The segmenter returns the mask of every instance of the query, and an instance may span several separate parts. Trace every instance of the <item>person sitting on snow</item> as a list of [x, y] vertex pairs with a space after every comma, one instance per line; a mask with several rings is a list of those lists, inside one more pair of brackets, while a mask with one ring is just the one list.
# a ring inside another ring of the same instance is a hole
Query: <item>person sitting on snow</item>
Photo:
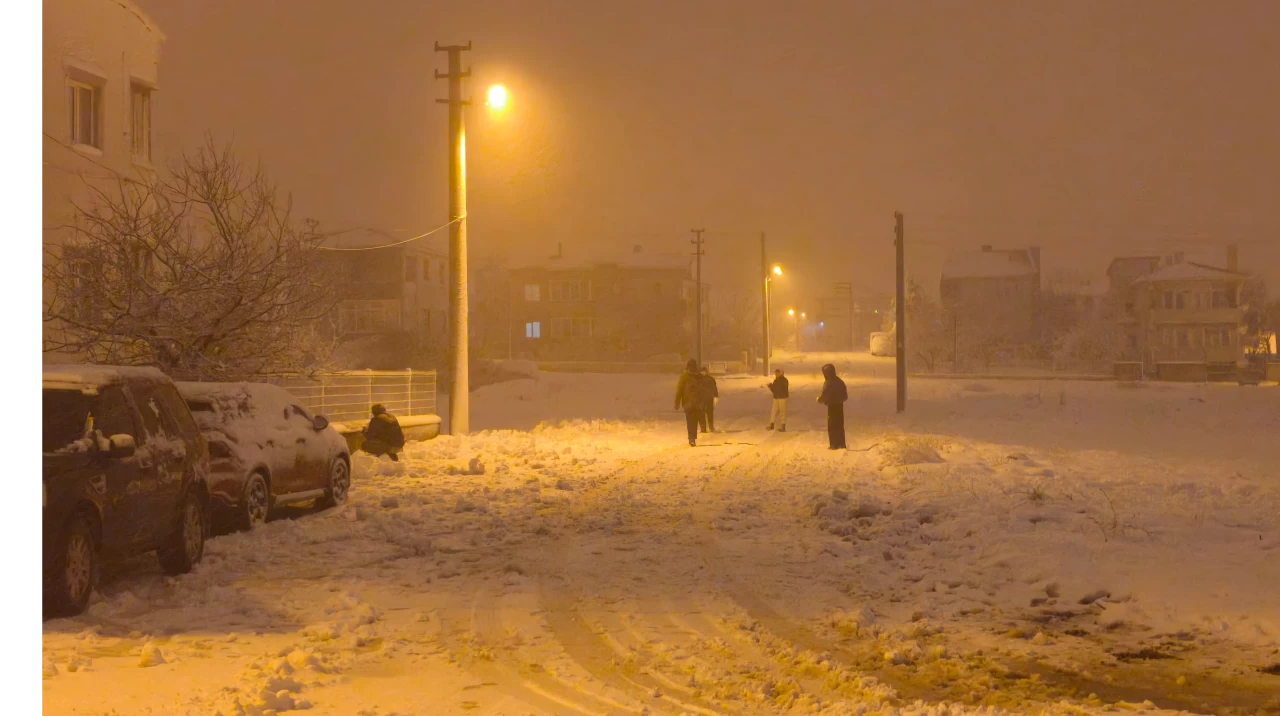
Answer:
[[387, 412], [384, 406], [380, 404], [374, 404], [371, 409], [372, 417], [367, 427], [362, 431], [365, 437], [362, 447], [364, 451], [375, 456], [388, 455], [392, 461], [398, 461], [398, 452], [403, 449], [405, 442], [404, 434], [395, 416]]

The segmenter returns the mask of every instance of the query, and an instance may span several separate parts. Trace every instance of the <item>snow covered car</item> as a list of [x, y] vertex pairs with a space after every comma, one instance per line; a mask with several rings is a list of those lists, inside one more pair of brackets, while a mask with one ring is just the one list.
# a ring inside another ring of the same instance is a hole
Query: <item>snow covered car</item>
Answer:
[[208, 441], [211, 459], [210, 492], [220, 517], [229, 517], [237, 527], [248, 530], [265, 521], [274, 507], [316, 500], [320, 506], [333, 506], [346, 502], [350, 485], [350, 455], [346, 440], [321, 416], [312, 416], [288, 391], [274, 385], [253, 383], [181, 383], [177, 387]]
[[43, 549], [45, 613], [49, 615], [73, 615], [85, 610], [105, 562], [156, 550], [162, 570], [170, 574], [187, 573], [203, 556], [208, 510], [208, 459], [204, 439], [171, 379], [156, 369], [94, 366], [48, 365], [43, 370]]

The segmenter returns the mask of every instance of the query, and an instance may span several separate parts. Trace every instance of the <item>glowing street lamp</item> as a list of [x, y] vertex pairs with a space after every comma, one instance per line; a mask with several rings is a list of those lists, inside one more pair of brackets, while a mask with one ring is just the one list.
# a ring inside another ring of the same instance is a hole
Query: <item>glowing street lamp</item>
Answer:
[[[763, 360], [763, 372], [766, 378], [769, 374], [769, 361], [772, 350], [769, 321], [771, 308], [769, 287], [771, 279], [782, 276], [783, 272], [780, 265], [774, 264], [771, 269], [764, 270], [763, 294], [763, 322], [765, 342]], [[764, 237], [762, 233], [762, 269], [768, 266], [764, 259]]]
[[777, 276], [782, 276], [782, 270], [779, 265], [775, 265], [772, 269], [772, 273]]
[[501, 85], [494, 85], [488, 89], [486, 105], [491, 109], [497, 111], [501, 111], [506, 108], [508, 101], [508, 94], [506, 88]]
[[795, 315], [795, 310], [793, 309], [788, 309], [788, 315], [792, 317], [796, 316]]

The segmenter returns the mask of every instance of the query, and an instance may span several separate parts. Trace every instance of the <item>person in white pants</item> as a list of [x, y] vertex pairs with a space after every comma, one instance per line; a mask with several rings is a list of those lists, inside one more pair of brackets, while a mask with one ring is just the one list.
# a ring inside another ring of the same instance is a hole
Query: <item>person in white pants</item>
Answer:
[[787, 401], [789, 397], [789, 382], [782, 369], [775, 369], [775, 380], [765, 386], [771, 391], [773, 397], [770, 421], [767, 429], [774, 430], [777, 425], [778, 431], [785, 432], [786, 414]]

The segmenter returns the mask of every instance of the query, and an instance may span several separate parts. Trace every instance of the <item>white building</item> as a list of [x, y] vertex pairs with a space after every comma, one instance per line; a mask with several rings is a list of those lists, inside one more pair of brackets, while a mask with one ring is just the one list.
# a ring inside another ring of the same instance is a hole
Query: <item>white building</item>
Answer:
[[56, 260], [71, 233], [66, 227], [75, 220], [75, 205], [86, 205], [93, 201], [94, 189], [113, 191], [120, 179], [137, 181], [152, 172], [152, 111], [158, 84], [158, 67], [164, 36], [151, 19], [130, 0], [53, 0], [43, 5], [43, 242], [46, 246], [45, 261]]

